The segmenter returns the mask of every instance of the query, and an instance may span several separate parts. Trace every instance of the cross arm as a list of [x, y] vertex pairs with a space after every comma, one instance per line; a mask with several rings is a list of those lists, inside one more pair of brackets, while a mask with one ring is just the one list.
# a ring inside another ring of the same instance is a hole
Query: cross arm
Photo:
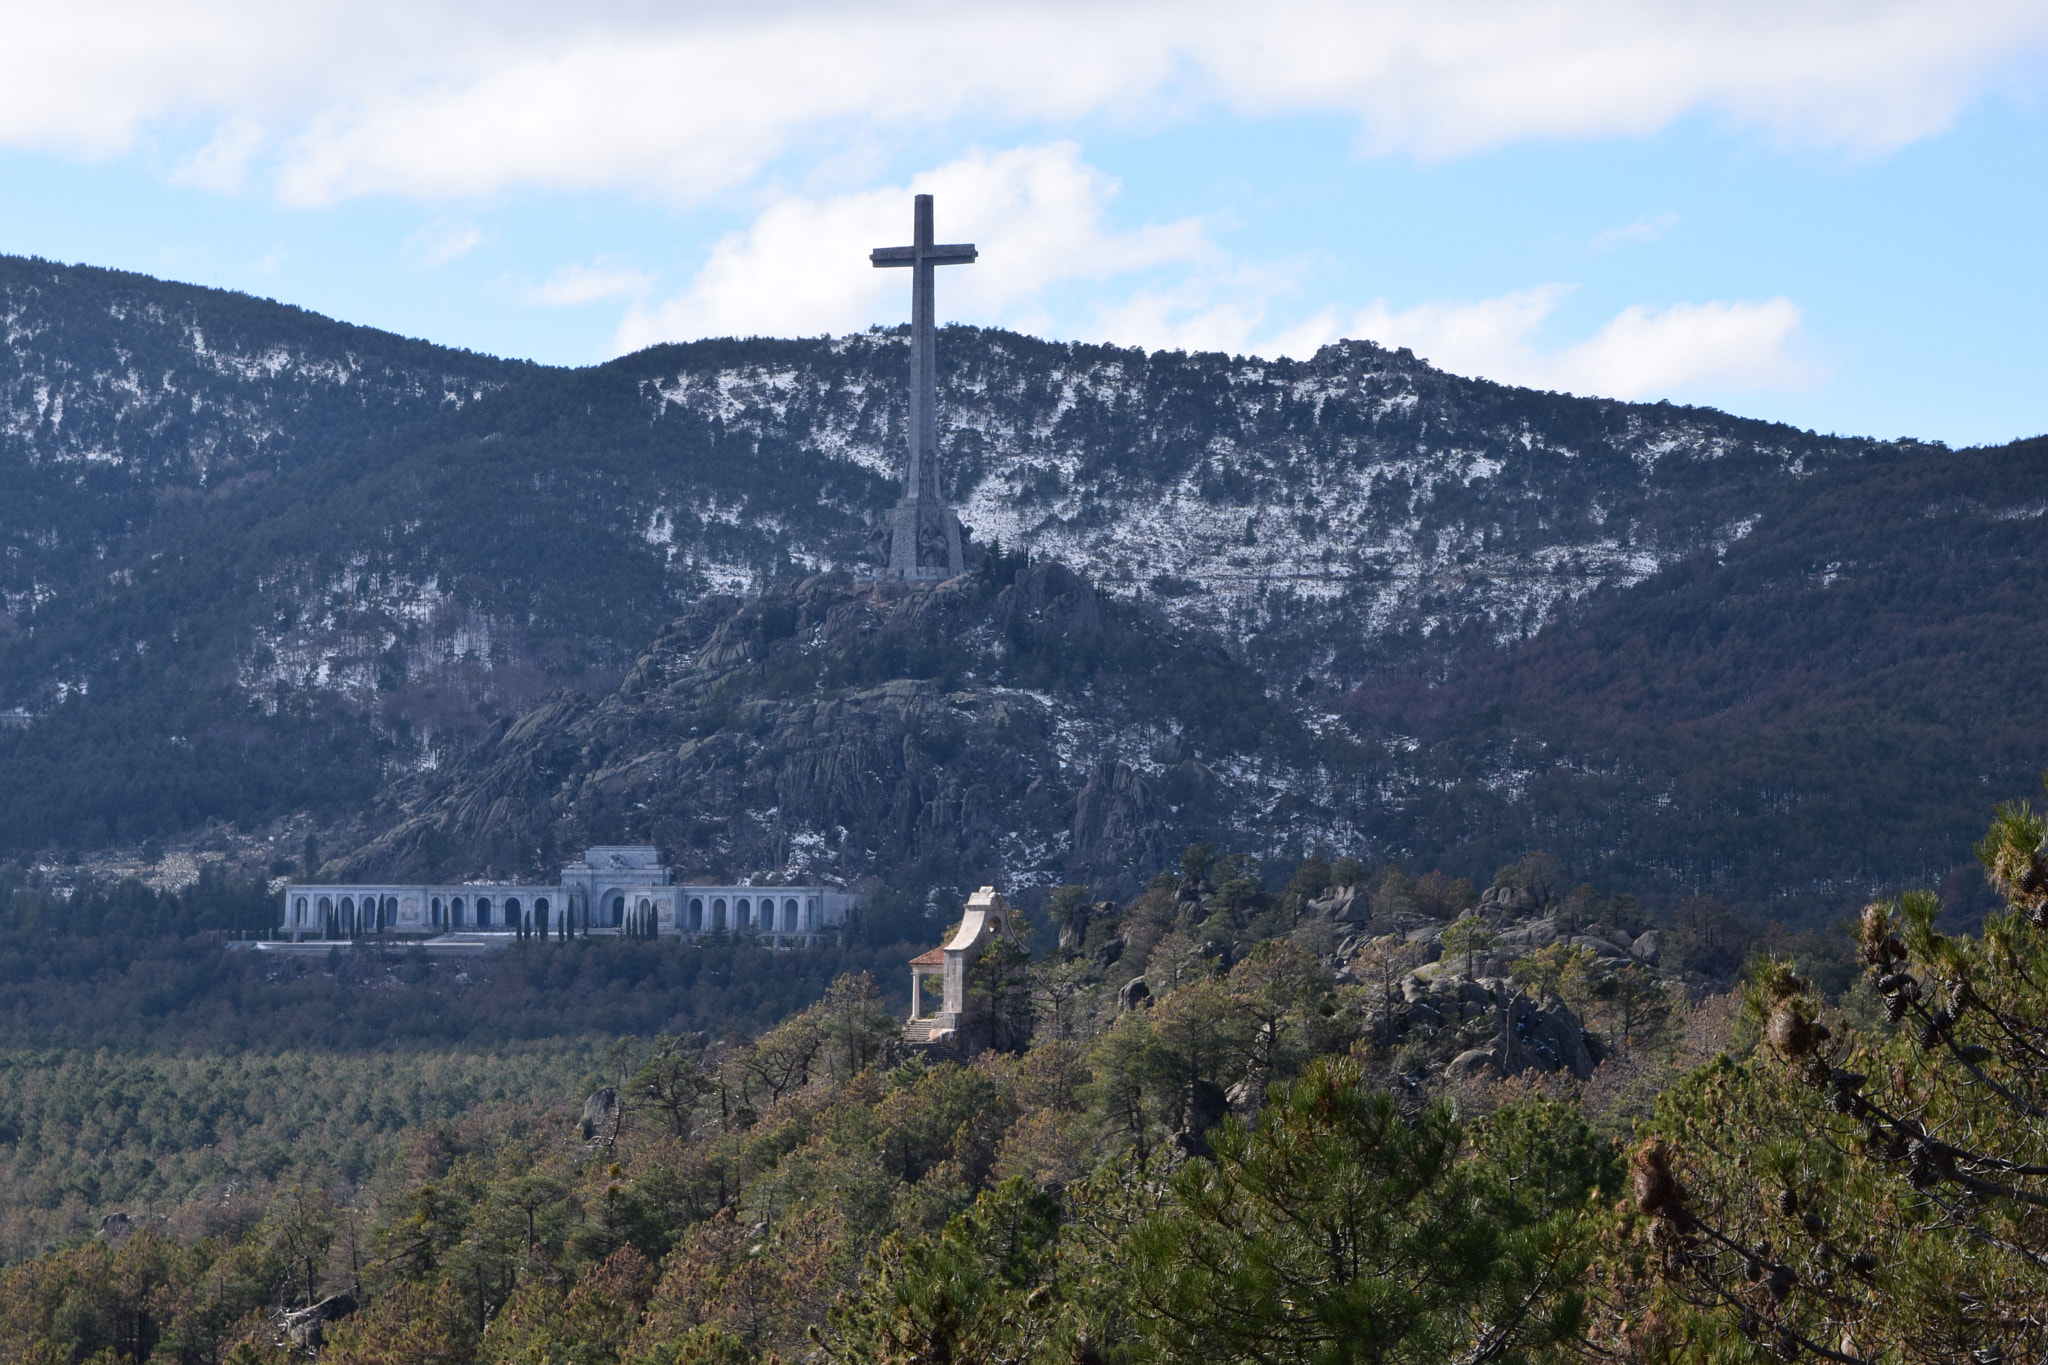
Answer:
[[934, 265], [974, 263], [979, 255], [974, 244], [938, 244], [920, 249], [913, 246], [874, 249], [871, 253], [871, 264], [878, 268], [915, 266], [921, 254], [924, 260]]

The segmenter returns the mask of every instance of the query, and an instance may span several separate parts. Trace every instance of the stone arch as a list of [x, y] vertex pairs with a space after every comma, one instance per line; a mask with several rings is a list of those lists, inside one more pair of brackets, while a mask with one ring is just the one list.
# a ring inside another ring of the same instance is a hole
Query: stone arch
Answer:
[[444, 918], [444, 909], [442, 900], [439, 896], [430, 898], [430, 913], [431, 927], [442, 927]]
[[822, 928], [820, 902], [817, 897], [807, 897], [806, 902], [806, 930], [816, 932]]
[[306, 923], [308, 910], [308, 899], [304, 896], [298, 896], [295, 901], [293, 921], [294, 927], [301, 927]]
[[548, 931], [549, 925], [550, 903], [548, 897], [535, 898], [533, 905], [534, 926], [536, 931], [540, 936], [545, 937]]
[[450, 928], [459, 928], [465, 926], [465, 902], [463, 897], [455, 897], [450, 900], [449, 915]]
[[701, 932], [703, 924], [704, 903], [702, 897], [692, 897], [689, 901], [688, 910], [687, 929], [691, 932]]
[[504, 903], [504, 926], [515, 931], [524, 927], [522, 922], [523, 910], [521, 901], [517, 898], [507, 898]]
[[491, 928], [493, 911], [493, 901], [488, 897], [478, 897], [475, 903], [476, 923], [479, 928]]
[[609, 927], [624, 927], [627, 901], [625, 895], [613, 895], [608, 902], [609, 915], [608, 922]]
[[782, 927], [784, 932], [796, 932], [799, 927], [799, 905], [797, 900], [793, 898], [787, 898], [784, 903]]
[[734, 910], [734, 926], [736, 931], [742, 931], [751, 927], [752, 915], [752, 908], [750, 898], [742, 897], [736, 899]]
[[723, 931], [727, 929], [727, 906], [725, 898], [714, 898], [712, 910], [714, 931]]

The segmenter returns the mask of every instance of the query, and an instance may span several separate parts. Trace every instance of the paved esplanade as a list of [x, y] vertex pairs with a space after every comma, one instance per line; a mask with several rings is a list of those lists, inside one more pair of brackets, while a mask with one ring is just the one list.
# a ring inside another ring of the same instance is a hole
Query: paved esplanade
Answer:
[[910, 267], [912, 271], [912, 323], [909, 437], [905, 461], [903, 497], [891, 514], [890, 572], [906, 578], [932, 580], [950, 577], [964, 570], [958, 523], [940, 496], [936, 431], [936, 394], [934, 289], [935, 266], [973, 263], [978, 256], [974, 244], [934, 244], [932, 195], [915, 196], [913, 245], [875, 249], [870, 256], [875, 267]]

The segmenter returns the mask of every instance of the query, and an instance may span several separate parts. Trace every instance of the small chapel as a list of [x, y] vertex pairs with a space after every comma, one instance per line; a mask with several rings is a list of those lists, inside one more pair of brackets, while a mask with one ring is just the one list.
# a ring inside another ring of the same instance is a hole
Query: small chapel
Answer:
[[[904, 1027], [903, 1040], [911, 1045], [971, 1051], [978, 1036], [978, 1011], [967, 987], [972, 967], [995, 941], [1012, 937], [1010, 908], [993, 886], [983, 886], [969, 899], [961, 924], [947, 943], [911, 959], [911, 1014]], [[938, 975], [941, 994], [939, 1010], [928, 1016], [924, 1013], [926, 977]]]

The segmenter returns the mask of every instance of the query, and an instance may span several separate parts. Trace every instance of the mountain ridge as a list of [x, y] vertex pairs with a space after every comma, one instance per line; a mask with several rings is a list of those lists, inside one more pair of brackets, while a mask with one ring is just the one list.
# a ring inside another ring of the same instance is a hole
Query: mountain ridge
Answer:
[[[892, 488], [904, 406], [901, 333], [667, 345], [576, 371], [465, 356], [245, 299], [133, 278], [9, 260], [0, 271], [11, 348], [0, 356], [0, 479], [31, 494], [4, 503], [0, 699], [38, 717], [0, 742], [17, 793], [1, 812], [16, 854], [307, 812], [329, 822], [368, 808], [379, 790], [444, 770], [552, 692], [608, 698], [653, 642], [707, 599], [772, 597], [809, 578], [858, 568]], [[1893, 545], [1867, 545], [1854, 518], [1875, 517], [1893, 538], [1926, 529], [1894, 505], [1900, 489], [1938, 502], [1954, 593], [2024, 592], [2040, 565], [2021, 533], [2041, 495], [2032, 444], [1978, 451], [1824, 436], [1710, 411], [1543, 394], [1441, 374], [1406, 352], [1346, 341], [1301, 362], [1136, 351], [949, 327], [939, 343], [947, 489], [980, 539], [1068, 565], [1105, 602], [1125, 602], [1193, 650], [1227, 659], [1304, 730], [1372, 751], [1371, 817], [1283, 835], [1258, 797], [1218, 824], [1265, 852], [1298, 838], [1359, 838], [1387, 856], [1487, 858], [1554, 841], [1582, 863], [1768, 899], [1759, 865], [1673, 855], [1673, 834], [1632, 806], [1676, 795], [1648, 730], [1616, 749], [1595, 711], [1566, 704], [1632, 625], [1682, 598], [1710, 616], [1712, 578], [1771, 560], [1777, 617], [1807, 620], [1822, 655], [1873, 626], [1880, 602], [1830, 590], [1870, 578], [1950, 632], [1921, 640], [1967, 670], [2000, 631], [2011, 677], [2032, 665], [2036, 626], [2008, 601], [1996, 626], [1967, 624], [1966, 597], [1932, 598]], [[1958, 759], [1988, 792], [2015, 794], [2040, 728], [1978, 709], [1944, 724]], [[1802, 862], [1800, 884], [1894, 876], [1941, 862], [1917, 805], [1823, 876]], [[1723, 687], [1702, 764], [1739, 771], [1743, 697]], [[1597, 788], [1620, 824], [1664, 833], [1606, 839], [1598, 813], [1555, 814]], [[1170, 769], [1168, 735], [1117, 760], [1140, 783]], [[1781, 639], [1755, 692], [1783, 696], [1798, 663]], [[1705, 637], [1661, 645], [1666, 674], [1713, 654]], [[200, 429], [162, 418], [171, 391], [199, 401]], [[1792, 802], [1839, 813], [1841, 795], [1815, 779]], [[1756, 839], [1769, 804], [1741, 798], [1740, 838]], [[1904, 779], [1903, 758], [1864, 765], [1859, 784]], [[1915, 700], [1863, 698], [1880, 729]], [[1970, 685], [1921, 675], [1936, 701]], [[34, 398], [63, 390], [61, 419]]]

